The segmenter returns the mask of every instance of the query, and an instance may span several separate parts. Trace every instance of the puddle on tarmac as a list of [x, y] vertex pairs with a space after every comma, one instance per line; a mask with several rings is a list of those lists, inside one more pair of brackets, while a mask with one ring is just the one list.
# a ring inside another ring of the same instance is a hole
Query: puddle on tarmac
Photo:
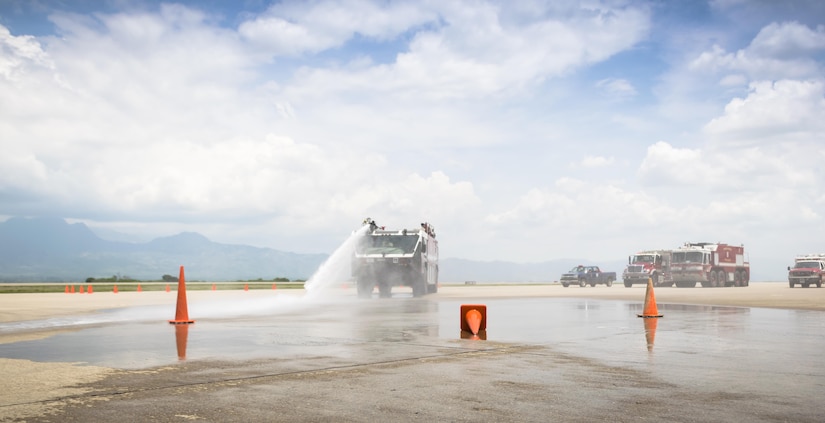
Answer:
[[[100, 315], [48, 321], [0, 324], [0, 333], [56, 327], [64, 331], [42, 339], [0, 344], [0, 357], [49, 362], [77, 362], [116, 368], [137, 369], [199, 359], [240, 360], [259, 358], [341, 357], [348, 359], [363, 358], [380, 350], [409, 351], [407, 355], [415, 355], [418, 347], [465, 348], [483, 340], [461, 339], [459, 306], [475, 301], [440, 301], [435, 297], [419, 299], [405, 298], [362, 300], [346, 297], [267, 314], [260, 310], [244, 315], [223, 312], [203, 317], [192, 311], [188, 314], [197, 322], [191, 325], [170, 325], [167, 319], [151, 314], [136, 322], [122, 317], [138, 315], [135, 310], [123, 309], [108, 314], [108, 320]], [[820, 360], [820, 352], [825, 343], [825, 313], [814, 311], [660, 304], [659, 312], [665, 316], [652, 322], [636, 316], [642, 311], [642, 304], [619, 301], [535, 298], [487, 300], [487, 340], [502, 343], [542, 345], [555, 352], [597, 360], [607, 364], [639, 366], [671, 366], [690, 372], [703, 365], [703, 360], [719, 360], [725, 364], [716, 374], [723, 375], [728, 371], [743, 372], [750, 368], [784, 367], [782, 371], [811, 373], [800, 366], [796, 360]]]

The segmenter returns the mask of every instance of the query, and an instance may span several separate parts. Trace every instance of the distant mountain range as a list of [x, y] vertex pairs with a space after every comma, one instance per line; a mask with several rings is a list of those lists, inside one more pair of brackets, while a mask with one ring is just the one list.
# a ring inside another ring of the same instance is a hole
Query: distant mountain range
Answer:
[[[141, 243], [104, 240], [83, 223], [70, 224], [59, 218], [22, 218], [16, 217], [0, 223], [0, 282], [53, 281], [83, 281], [89, 278], [106, 278], [114, 276], [142, 280], [160, 280], [164, 274], [177, 276], [180, 265], [185, 265], [187, 280], [214, 281], [251, 280], [261, 278], [268, 280], [278, 277], [307, 280], [329, 256], [325, 254], [302, 254], [249, 246], [214, 243], [199, 233], [186, 232]], [[590, 263], [586, 260], [566, 259], [524, 264], [498, 261], [484, 262], [453, 258], [440, 260], [440, 281], [450, 283], [473, 281], [478, 283], [501, 282], [547, 282], [558, 280], [560, 274], [577, 264], [598, 264], [606, 270], [621, 272], [622, 263]]]

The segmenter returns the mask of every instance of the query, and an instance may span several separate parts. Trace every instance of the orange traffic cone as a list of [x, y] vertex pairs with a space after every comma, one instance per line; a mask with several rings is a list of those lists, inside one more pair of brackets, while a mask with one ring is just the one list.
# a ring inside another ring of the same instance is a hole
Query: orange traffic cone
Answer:
[[216, 289], [216, 284], [213, 283], [211, 288], [214, 292]]
[[113, 293], [117, 294], [118, 292], [118, 288], [116, 284], [115, 284], [113, 288]]
[[65, 293], [67, 294], [71, 293], [69, 291], [69, 287], [67, 284], [65, 287]]
[[88, 285], [87, 293], [90, 294], [94, 293], [93, 292], [93, 287], [92, 285]]
[[166, 292], [170, 292], [170, 288], [169, 284], [166, 284], [165, 290]]
[[79, 287], [79, 293], [83, 294], [84, 292], [84, 287], [85, 286], [81, 285]]
[[276, 289], [276, 285], [274, 282], [272, 285], [272, 290], [276, 290], [277, 288]]
[[652, 278], [649, 278], [646, 290], [646, 295], [644, 305], [643, 314], [639, 314], [638, 317], [649, 318], [656, 318], [664, 316], [659, 314], [655, 299]]
[[137, 292], [142, 292], [142, 288], [140, 284], [138, 284], [137, 287]]
[[190, 324], [194, 323], [194, 320], [190, 320], [188, 314], [188, 310], [185, 287], [184, 267], [180, 265], [180, 273], [177, 298], [176, 313], [175, 320], [170, 320], [169, 323], [174, 324]]
[[71, 285], [70, 288], [70, 293], [73, 294], [75, 293], [75, 289], [74, 285]]
[[248, 291], [249, 289], [248, 284], [245, 284], [244, 287], [244, 291]]

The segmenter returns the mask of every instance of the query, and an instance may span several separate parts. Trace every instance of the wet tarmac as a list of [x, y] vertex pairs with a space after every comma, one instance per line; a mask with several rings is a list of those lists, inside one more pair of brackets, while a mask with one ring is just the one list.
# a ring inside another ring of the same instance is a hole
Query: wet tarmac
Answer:
[[[210, 363], [239, 363], [248, 377], [256, 378], [248, 363], [258, 363], [260, 374], [273, 377], [302, 372], [376, 366], [409, 361], [412, 370], [382, 369], [400, 376], [422, 374], [422, 360], [447, 360], [475, 353], [515, 353], [499, 362], [489, 362], [485, 377], [471, 378], [473, 365], [462, 359], [456, 379], [510, 378], [513, 383], [535, 383], [534, 389], [551, 389], [555, 403], [527, 409], [499, 401], [493, 414], [470, 407], [470, 414], [435, 414], [452, 421], [492, 420], [549, 421], [548, 412], [566, 421], [651, 421], [663, 418], [669, 421], [825, 421], [825, 407], [817, 397], [825, 388], [825, 313], [816, 311], [668, 304], [657, 305], [664, 318], [644, 319], [636, 316], [643, 311], [641, 302], [565, 298], [447, 299], [435, 295], [417, 299], [401, 293], [390, 299], [357, 300], [354, 296], [334, 296], [309, 300], [268, 298], [254, 302], [217, 302], [191, 307], [189, 316], [197, 322], [191, 325], [169, 325], [168, 307], [133, 307], [93, 315], [0, 325], [0, 334], [24, 330], [59, 330], [57, 334], [42, 339], [0, 344], [0, 357], [46, 362], [76, 362], [127, 370], [182, 366], [197, 369], [199, 382]], [[487, 310], [486, 340], [470, 339], [459, 331], [461, 304], [485, 303]], [[685, 397], [672, 403], [632, 411], [633, 415], [602, 414], [637, 395], [642, 404], [674, 394]], [[288, 420], [367, 421], [383, 414], [358, 414], [343, 407], [338, 414], [295, 414]], [[559, 400], [560, 390], [580, 397], [587, 408], [576, 410], [571, 399]], [[553, 369], [555, 381], [536, 380], [538, 368]], [[591, 397], [604, 390], [617, 399], [603, 403]], [[91, 410], [74, 410], [65, 416], [94, 417]], [[399, 420], [425, 420], [417, 415], [394, 415]], [[201, 410], [206, 420], [225, 420]], [[643, 380], [655, 380], [655, 386], [639, 386]], [[692, 415], [706, 403], [710, 408]], [[436, 384], [439, 375], [427, 375]], [[484, 395], [497, 395], [495, 388]], [[213, 382], [227, 380], [216, 376]]]

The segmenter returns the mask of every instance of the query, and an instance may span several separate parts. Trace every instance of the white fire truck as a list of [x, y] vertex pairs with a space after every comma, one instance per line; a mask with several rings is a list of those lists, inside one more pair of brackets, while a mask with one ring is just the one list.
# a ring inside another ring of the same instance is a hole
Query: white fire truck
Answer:
[[628, 264], [622, 274], [625, 287], [630, 287], [634, 284], [647, 284], [651, 278], [655, 286], [665, 286], [669, 287], [673, 285], [671, 270], [672, 250], [648, 250], [639, 252], [628, 257]]
[[357, 241], [352, 262], [352, 276], [356, 278], [358, 297], [370, 298], [376, 285], [381, 298], [391, 297], [392, 286], [410, 286], [414, 297], [419, 297], [429, 293], [436, 293], [438, 288], [438, 245], [433, 227], [428, 223], [421, 223], [420, 227], [411, 229], [389, 230], [378, 226], [372, 219], [367, 218], [363, 225], [369, 225], [362, 238]]
[[813, 284], [820, 288], [825, 280], [825, 254], [810, 254], [797, 256], [793, 267], [788, 267], [788, 277], [790, 289], [797, 284], [806, 288]]
[[702, 287], [728, 287], [732, 286], [741, 287], [748, 286], [750, 277], [750, 267], [745, 255], [743, 246], [736, 246], [720, 243], [688, 243], [673, 251], [672, 255], [671, 270], [674, 283], [678, 287], [695, 287], [696, 282], [700, 283]]

